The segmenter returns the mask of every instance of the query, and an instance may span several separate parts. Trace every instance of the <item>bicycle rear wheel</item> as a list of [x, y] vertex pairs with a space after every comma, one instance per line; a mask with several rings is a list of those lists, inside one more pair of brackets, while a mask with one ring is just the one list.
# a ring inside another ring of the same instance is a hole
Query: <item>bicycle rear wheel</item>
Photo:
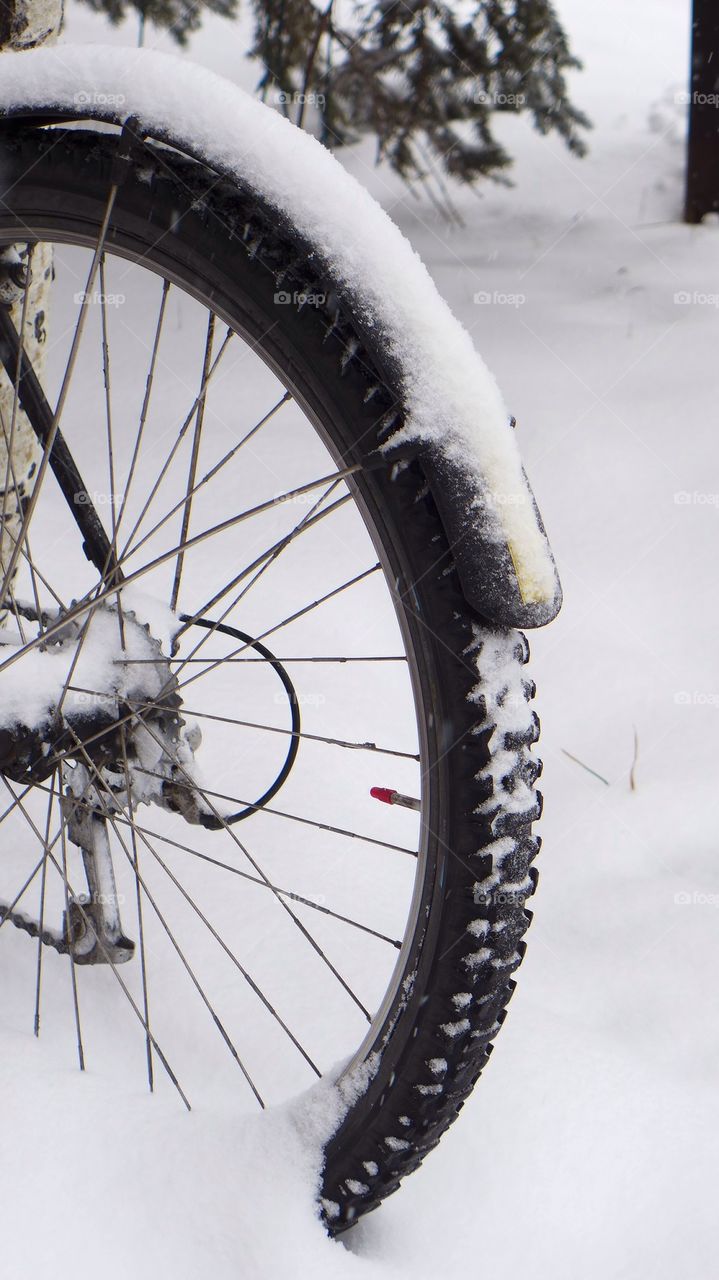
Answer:
[[[42, 388], [49, 405], [62, 404], [59, 436], [26, 481], [7, 471], [5, 485], [26, 515], [3, 552], [8, 616], [0, 658], [0, 723], [5, 727], [2, 901], [6, 918], [70, 954], [71, 1016], [83, 1046], [118, 1082], [134, 1065], [152, 1084], [235, 1106], [271, 1104], [300, 1092], [320, 1076], [335, 1083], [339, 1123], [327, 1144], [321, 1203], [330, 1230], [339, 1231], [381, 1200], [439, 1139], [482, 1071], [514, 984], [535, 876], [538, 763], [529, 752], [538, 732], [523, 636], [486, 625], [464, 601], [447, 539], [418, 460], [382, 461], [376, 452], [402, 424], [401, 394], [307, 245], [255, 195], [171, 151], [147, 145], [111, 198], [116, 140], [112, 135], [35, 129], [8, 137], [0, 239], [22, 246], [27, 267], [52, 244], [56, 276]], [[27, 1017], [19, 992], [30, 987], [44, 1036], [59, 1054], [67, 1039], [68, 968], [12, 931], [10, 1017]], [[6, 383], [19, 390], [19, 367], [6, 360]], [[22, 418], [17, 394], [5, 440]], [[120, 907], [112, 934], [106, 907]]]

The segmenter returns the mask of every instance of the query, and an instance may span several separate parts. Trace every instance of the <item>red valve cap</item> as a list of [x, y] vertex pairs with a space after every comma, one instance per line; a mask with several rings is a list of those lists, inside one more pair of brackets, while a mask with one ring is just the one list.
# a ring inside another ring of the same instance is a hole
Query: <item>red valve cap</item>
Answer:
[[369, 794], [374, 798], [388, 804], [393, 804], [397, 795], [396, 790], [390, 788], [380, 787], [372, 787]]

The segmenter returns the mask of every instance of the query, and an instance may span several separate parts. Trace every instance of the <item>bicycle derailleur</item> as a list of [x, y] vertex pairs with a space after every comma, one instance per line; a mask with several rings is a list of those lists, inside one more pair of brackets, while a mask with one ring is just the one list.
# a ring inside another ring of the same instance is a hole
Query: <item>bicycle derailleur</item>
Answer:
[[[188, 727], [180, 714], [182, 704], [177, 681], [159, 643], [132, 612], [97, 605], [90, 616], [64, 620], [60, 613], [38, 615], [30, 606], [18, 605], [18, 612], [37, 622], [49, 636], [35, 647], [33, 674], [36, 697], [23, 702], [45, 703], [46, 710], [33, 725], [25, 723], [26, 715], [0, 727], [0, 774], [25, 786], [61, 776], [60, 808], [67, 836], [81, 851], [88, 893], [73, 893], [69, 888], [61, 935], [53, 932], [0, 903], [0, 918], [9, 917], [14, 924], [71, 956], [76, 964], [121, 964], [131, 959], [136, 946], [123, 930], [107, 824], [115, 825], [126, 856], [132, 858], [130, 841], [121, 835], [119, 825], [141, 804], [155, 804], [182, 815], [188, 822], [214, 827], [217, 817], [203, 803], [192, 784], [195, 753], [202, 737], [197, 726]], [[0, 675], [0, 707], [17, 705], [17, 691], [3, 699], [3, 680], [12, 682], [15, 674], [11, 669]], [[53, 666], [66, 673], [60, 697], [52, 697]], [[0, 631], [0, 661], [16, 638]], [[50, 849], [48, 855], [59, 866]]]

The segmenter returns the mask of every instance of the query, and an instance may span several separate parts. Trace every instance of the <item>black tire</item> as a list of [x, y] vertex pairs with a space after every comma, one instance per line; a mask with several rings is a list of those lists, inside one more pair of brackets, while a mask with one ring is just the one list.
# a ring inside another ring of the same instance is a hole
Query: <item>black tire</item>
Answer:
[[[327, 1145], [321, 1198], [327, 1229], [337, 1234], [378, 1203], [421, 1161], [454, 1119], [483, 1069], [511, 996], [530, 918], [525, 904], [537, 881], [532, 864], [540, 843], [530, 830], [542, 807], [534, 786], [541, 767], [529, 751], [538, 734], [537, 717], [529, 713], [509, 731], [495, 729], [510, 700], [531, 700], [534, 686], [520, 675], [529, 651], [522, 635], [490, 627], [464, 601], [447, 539], [418, 460], [359, 473], [354, 483], [357, 499], [385, 564], [397, 582], [396, 604], [415, 670], [415, 691], [427, 776], [426, 866], [417, 926], [407, 953], [404, 976], [366, 1054], [372, 1065], [368, 1086], [351, 1102], [344, 1120]], [[396, 377], [321, 264], [321, 255], [254, 194], [170, 151], [148, 151], [141, 168], [131, 167], [119, 189], [107, 248], [126, 255], [149, 252], [149, 264], [203, 301], [254, 342], [319, 427], [335, 457], [348, 464], [363, 459], [401, 425], [402, 407]], [[41, 237], [92, 243], [105, 203], [116, 140], [109, 134], [14, 129], [3, 141], [3, 199], [0, 208], [1, 239], [28, 239], [28, 227]], [[276, 289], [325, 295], [323, 305], [274, 307], [273, 296]]]

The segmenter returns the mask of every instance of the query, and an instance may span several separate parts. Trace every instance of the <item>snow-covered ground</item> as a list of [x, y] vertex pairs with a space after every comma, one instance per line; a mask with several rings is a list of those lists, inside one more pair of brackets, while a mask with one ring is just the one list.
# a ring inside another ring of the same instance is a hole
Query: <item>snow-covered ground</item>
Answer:
[[[719, 1036], [713, 995], [719, 899], [714, 833], [718, 760], [717, 594], [711, 579], [719, 516], [713, 376], [719, 319], [719, 228], [681, 226], [683, 109], [674, 98], [686, 86], [689, 5], [672, 0], [561, 0], [559, 8], [586, 71], [572, 78], [574, 97], [594, 121], [590, 156], [579, 162], [517, 120], [504, 123], [518, 159], [513, 190], [485, 186], [479, 199], [459, 193], [465, 228], [449, 230], [427, 204], [414, 202], [394, 179], [368, 166], [369, 147], [345, 158], [410, 237], [496, 375], [518, 421], [521, 445], [562, 574], [566, 601], [559, 620], [533, 640], [545, 763], [542, 873], [526, 962], [490, 1067], [457, 1124], [420, 1172], [341, 1244], [328, 1242], [312, 1213], [314, 1142], [284, 1112], [234, 1125], [206, 1110], [183, 1118], [172, 1099], [138, 1097], [117, 1109], [102, 1079], [68, 1070], [52, 1074], [31, 1036], [13, 1035], [0, 1063], [4, 1102], [1, 1182], [3, 1275], [41, 1277], [49, 1266], [90, 1276], [103, 1264], [136, 1277], [234, 1277], [433, 1278], [483, 1270], [499, 1278], [707, 1278], [715, 1273], [713, 1173], [718, 1155], [713, 1083]], [[249, 86], [240, 33], [213, 19], [193, 42], [193, 56]], [[102, 21], [71, 7], [66, 40], [133, 40], [130, 28], [108, 33]], [[629, 787], [636, 732], [635, 790]]]

